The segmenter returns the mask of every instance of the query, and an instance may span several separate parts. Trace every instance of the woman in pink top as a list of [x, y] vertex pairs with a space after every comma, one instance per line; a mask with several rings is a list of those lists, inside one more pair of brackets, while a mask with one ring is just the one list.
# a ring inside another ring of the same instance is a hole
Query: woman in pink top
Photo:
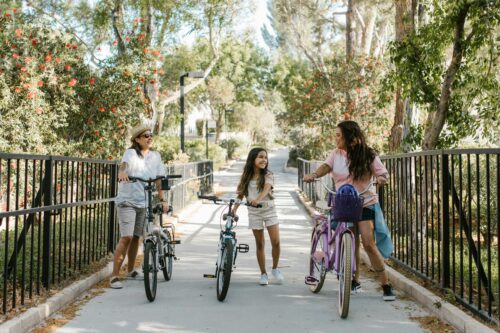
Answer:
[[[304, 176], [304, 181], [309, 182], [330, 173], [337, 188], [345, 184], [352, 184], [359, 192], [363, 192], [364, 204], [362, 219], [356, 225], [356, 233], [361, 235], [363, 246], [370, 259], [371, 265], [378, 274], [384, 293], [383, 300], [394, 300], [395, 296], [389, 283], [383, 258], [376, 245], [374, 237], [374, 225], [376, 205], [380, 211], [378, 200], [377, 189], [374, 185], [375, 178], [377, 187], [382, 186], [387, 182], [388, 173], [375, 151], [366, 144], [365, 136], [356, 122], [352, 121], [344, 121], [338, 124], [335, 137], [337, 148], [333, 150], [324, 163], [313, 173]], [[356, 270], [356, 275], [352, 283], [352, 290], [360, 289], [359, 278], [359, 270]], [[359, 262], [359, 238], [356, 236], [356, 262]]]

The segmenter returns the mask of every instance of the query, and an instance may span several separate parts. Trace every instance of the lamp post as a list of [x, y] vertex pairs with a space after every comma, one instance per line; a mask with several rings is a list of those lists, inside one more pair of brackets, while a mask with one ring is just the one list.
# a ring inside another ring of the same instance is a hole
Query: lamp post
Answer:
[[181, 116], [180, 135], [180, 139], [181, 151], [185, 153], [185, 144], [184, 140], [185, 136], [184, 131], [184, 80], [186, 77], [193, 78], [203, 78], [204, 76], [204, 72], [202, 71], [196, 71], [192, 72], [186, 72], [180, 75], [180, 110]]

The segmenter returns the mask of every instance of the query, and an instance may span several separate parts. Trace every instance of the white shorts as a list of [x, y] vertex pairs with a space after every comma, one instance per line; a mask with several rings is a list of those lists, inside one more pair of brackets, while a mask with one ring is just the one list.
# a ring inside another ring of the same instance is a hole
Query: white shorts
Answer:
[[265, 208], [258, 208], [248, 207], [249, 229], [258, 230], [262, 230], [269, 227], [273, 225], [279, 224], [277, 214], [274, 205], [272, 205]]

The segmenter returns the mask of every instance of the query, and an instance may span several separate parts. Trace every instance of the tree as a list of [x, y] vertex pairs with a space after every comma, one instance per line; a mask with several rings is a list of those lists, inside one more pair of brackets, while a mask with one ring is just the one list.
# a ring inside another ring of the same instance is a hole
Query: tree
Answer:
[[218, 143], [220, 139], [220, 134], [222, 129], [225, 124], [225, 114], [230, 105], [234, 100], [234, 85], [230, 81], [223, 77], [213, 77], [208, 81], [207, 88], [208, 98], [213, 117], [216, 123], [216, 133], [215, 142]]
[[[416, 2], [413, 0], [395, 0], [395, 32], [395, 43], [400, 42], [413, 32], [414, 28], [414, 16], [415, 16], [413, 3]], [[404, 124], [405, 101], [401, 93], [401, 88], [399, 84], [396, 90], [395, 113], [392, 129], [391, 127], [391, 135], [389, 139], [389, 148], [391, 152], [395, 152], [399, 151], [403, 140]], [[396, 66], [396, 72], [398, 69]]]
[[498, 137], [499, 120], [498, 115], [498, 101], [495, 95], [499, 85], [498, 80], [490, 69], [498, 61], [498, 56], [494, 51], [494, 37], [498, 27], [500, 12], [494, 1], [450, 1], [433, 1], [432, 6], [426, 7], [429, 14], [429, 20], [420, 26], [416, 32], [391, 48], [391, 57], [397, 71], [392, 72], [391, 77], [395, 84], [401, 83], [403, 95], [408, 97], [411, 103], [415, 103], [423, 110], [427, 111], [427, 120], [424, 126], [413, 128], [408, 140], [416, 145], [421, 145], [423, 149], [434, 149], [438, 147], [448, 147], [458, 142], [462, 138], [469, 135], [476, 137], [480, 135], [492, 138]]

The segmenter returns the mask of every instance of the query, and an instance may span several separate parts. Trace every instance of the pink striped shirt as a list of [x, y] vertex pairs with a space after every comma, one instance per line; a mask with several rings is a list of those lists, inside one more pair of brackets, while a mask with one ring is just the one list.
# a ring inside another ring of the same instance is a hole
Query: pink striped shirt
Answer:
[[334, 182], [336, 189], [345, 184], [352, 184], [360, 193], [368, 189], [363, 195], [364, 199], [364, 208], [378, 202], [378, 196], [376, 192], [376, 187], [373, 185], [374, 181], [374, 177], [381, 176], [385, 176], [387, 179], [388, 172], [378, 156], [376, 156], [371, 165], [371, 174], [366, 176], [364, 179], [354, 181], [349, 173], [347, 161], [347, 152], [340, 149], [334, 149], [324, 163], [330, 166], [332, 170], [330, 174]]

